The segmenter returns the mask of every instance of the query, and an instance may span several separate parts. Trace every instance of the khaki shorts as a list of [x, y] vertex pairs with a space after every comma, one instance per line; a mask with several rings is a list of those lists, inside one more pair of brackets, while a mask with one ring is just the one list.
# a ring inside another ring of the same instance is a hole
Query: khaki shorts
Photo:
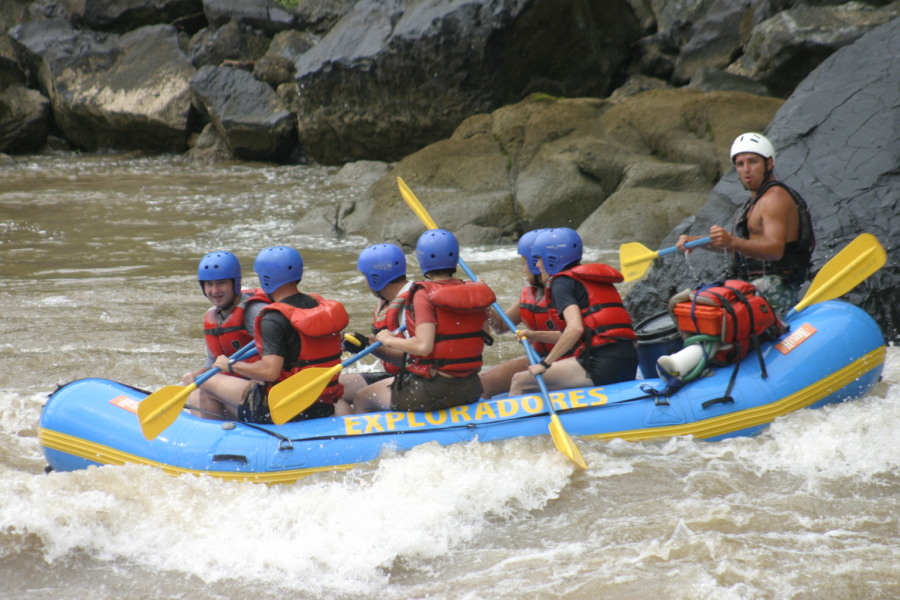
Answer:
[[477, 372], [468, 376], [459, 378], [436, 375], [430, 379], [409, 373], [404, 373], [401, 381], [399, 375], [391, 385], [391, 409], [398, 411], [425, 412], [440, 410], [455, 406], [473, 403], [479, 399], [483, 391], [480, 378]]

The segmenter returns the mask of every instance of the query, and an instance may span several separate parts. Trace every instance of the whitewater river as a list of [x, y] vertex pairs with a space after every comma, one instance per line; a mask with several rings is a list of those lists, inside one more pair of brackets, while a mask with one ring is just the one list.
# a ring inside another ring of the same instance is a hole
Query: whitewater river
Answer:
[[[171, 158], [83, 155], [20, 158], [0, 165], [0, 573], [0, 600], [162, 599], [229, 600], [338, 598], [419, 599], [864, 599], [900, 597], [900, 472], [900, 350], [890, 347], [883, 380], [871, 395], [853, 402], [789, 415], [758, 436], [709, 443], [686, 438], [641, 443], [576, 441], [590, 468], [577, 471], [546, 438], [444, 447], [428, 445], [345, 472], [309, 477], [290, 487], [225, 482], [206, 477], [170, 477], [150, 467], [108, 467], [47, 475], [36, 432], [42, 404], [58, 384], [85, 377], [106, 377], [149, 390], [173, 383], [202, 363], [201, 317], [207, 305], [195, 281], [197, 260], [209, 250], [232, 249], [245, 264], [245, 285], [256, 285], [250, 266], [258, 250], [277, 243], [298, 247], [307, 262], [303, 288], [337, 298], [348, 306], [353, 330], [367, 327], [373, 302], [354, 266], [357, 253], [369, 242], [355, 237], [299, 235], [295, 227], [308, 209], [360, 195], [364, 186], [346, 182], [335, 169], [234, 164], [209, 167]], [[466, 247], [463, 252], [472, 269], [493, 286], [505, 306], [518, 295], [520, 276], [513, 247]], [[486, 352], [489, 364], [518, 352], [515, 343], [507, 339]], [[615, 261], [614, 248], [592, 248], [590, 258]]]

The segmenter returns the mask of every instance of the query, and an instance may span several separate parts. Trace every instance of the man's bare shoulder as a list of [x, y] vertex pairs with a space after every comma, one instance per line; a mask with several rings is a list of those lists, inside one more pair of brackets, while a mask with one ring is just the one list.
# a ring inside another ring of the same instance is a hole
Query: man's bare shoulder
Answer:
[[759, 209], [763, 211], [785, 211], [794, 208], [795, 204], [793, 199], [789, 192], [783, 187], [779, 185], [773, 185], [767, 189], [757, 201], [756, 204]]

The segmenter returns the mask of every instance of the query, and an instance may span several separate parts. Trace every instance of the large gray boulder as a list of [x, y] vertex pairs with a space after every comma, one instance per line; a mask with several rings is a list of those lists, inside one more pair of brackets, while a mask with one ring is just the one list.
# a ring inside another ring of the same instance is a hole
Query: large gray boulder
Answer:
[[195, 70], [181, 49], [176, 30], [168, 25], [148, 26], [120, 36], [74, 29], [69, 22], [54, 19], [30, 21], [11, 30], [10, 35], [17, 45], [19, 60], [37, 80], [41, 91], [49, 98], [56, 124], [67, 140], [79, 147], [91, 150], [103, 148], [133, 148], [157, 151], [182, 152], [186, 149], [186, 134], [190, 101], [189, 81]]
[[230, 21], [221, 27], [205, 27], [192, 36], [188, 50], [188, 55], [194, 66], [198, 69], [208, 65], [219, 66], [226, 60], [249, 61], [256, 61], [266, 54], [272, 40], [259, 31], [237, 21]]
[[[897, 124], [900, 120], [900, 19], [895, 19], [830, 56], [804, 80], [781, 108], [765, 131], [777, 148], [776, 175], [804, 195], [813, 215], [818, 243], [814, 256], [814, 267], [818, 269], [860, 232], [876, 234], [891, 256], [900, 244], [900, 147], [897, 143]], [[671, 292], [718, 278], [728, 262], [726, 256], [698, 250], [690, 255], [690, 269], [681, 255], [659, 258], [646, 278], [636, 283], [626, 296], [626, 303], [638, 321], [663, 309]], [[848, 299], [876, 317], [889, 339], [900, 340], [900, 265], [890, 259], [887, 265], [848, 295]], [[685, 220], [652, 249], [673, 246], [679, 234], [705, 235], [711, 224], [730, 226], [747, 195], [732, 170], [715, 187], [700, 213]]]
[[203, 10], [209, 24], [215, 27], [220, 27], [231, 21], [238, 22], [263, 31], [269, 35], [298, 26], [297, 18], [288, 8], [273, 0], [202, 0]]
[[628, 60], [630, 44], [642, 34], [633, 10], [626, 0], [598, 0], [588, 3], [578, 0], [361, 0], [309, 51], [300, 56], [296, 64], [298, 85], [301, 91], [293, 108], [298, 117], [299, 136], [307, 152], [318, 161], [330, 164], [365, 158], [395, 160], [429, 143], [448, 137], [463, 119], [477, 113], [490, 111], [537, 91], [564, 96], [602, 96], [609, 93], [620, 68]]
[[35, 152], [41, 149], [46, 142], [50, 120], [50, 105], [48, 100], [39, 92], [14, 83], [0, 91], [0, 152], [14, 154]]
[[900, 16], [900, 2], [895, 2], [878, 8], [859, 2], [850, 2], [837, 6], [813, 6], [803, 5], [778, 13], [755, 27], [744, 44], [742, 57], [728, 68], [729, 72], [744, 75], [767, 86], [774, 95], [787, 97], [805, 77], [826, 58], [839, 49], [852, 43], [871, 30]]
[[64, 7], [75, 22], [87, 29], [123, 33], [151, 24], [170, 24], [189, 15], [202, 15], [203, 8], [201, 0], [56, 0]]
[[235, 157], [250, 161], [291, 162], [296, 144], [296, 136], [294, 115], [286, 110], [278, 97], [269, 85], [256, 79], [244, 70], [226, 67], [206, 66], [199, 70], [191, 82], [195, 105], [210, 118], [218, 133], [224, 140]]

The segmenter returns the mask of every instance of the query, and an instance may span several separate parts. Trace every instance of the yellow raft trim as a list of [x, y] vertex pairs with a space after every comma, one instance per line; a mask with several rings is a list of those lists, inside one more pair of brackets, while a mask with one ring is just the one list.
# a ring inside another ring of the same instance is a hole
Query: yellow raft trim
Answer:
[[768, 424], [777, 418], [809, 406], [825, 398], [885, 362], [886, 356], [886, 346], [881, 346], [839, 370], [825, 377], [813, 384], [780, 400], [764, 405], [699, 421], [676, 425], [600, 434], [588, 434], [580, 437], [605, 440], [618, 439], [634, 441], [689, 435], [702, 439], [723, 435], [748, 428]]
[[[703, 439], [770, 423], [776, 418], [813, 404], [884, 363], [886, 356], [886, 346], [881, 346], [847, 366], [804, 389], [773, 403], [700, 421], [685, 424], [602, 434], [586, 435], [579, 437], [607, 440], [616, 438], [633, 441], [688, 435]], [[241, 472], [186, 469], [150, 460], [106, 446], [44, 428], [39, 428], [38, 435], [40, 444], [44, 447], [106, 465], [138, 464], [156, 467], [171, 475], [206, 475], [229, 481], [247, 481], [270, 484], [291, 484], [302, 478], [316, 473], [352, 469], [356, 464], [348, 464], [292, 470], [264, 472]]]
[[309, 468], [304, 469], [263, 472], [243, 472], [188, 469], [154, 461], [100, 444], [44, 428], [39, 428], [38, 436], [42, 446], [105, 465], [118, 465], [135, 464], [156, 467], [173, 476], [188, 474], [195, 475], [206, 475], [229, 481], [247, 481], [270, 484], [291, 484], [302, 478], [316, 473], [350, 469], [356, 465], [351, 464]]

